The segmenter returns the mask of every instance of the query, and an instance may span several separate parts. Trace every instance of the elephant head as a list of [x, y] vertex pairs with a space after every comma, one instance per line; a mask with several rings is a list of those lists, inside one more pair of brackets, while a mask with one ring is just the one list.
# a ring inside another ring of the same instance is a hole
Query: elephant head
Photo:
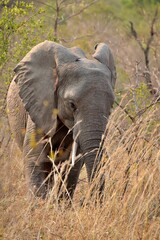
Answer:
[[[109, 47], [103, 43], [98, 44], [92, 59], [88, 59], [80, 48], [67, 48], [50, 41], [46, 41], [34, 47], [22, 60], [15, 69], [16, 74], [14, 80], [18, 86], [19, 91], [19, 95], [23, 103], [25, 109], [34, 124], [37, 128], [42, 129], [46, 137], [49, 136], [54, 140], [57, 130], [59, 124], [72, 132], [71, 140], [73, 144], [72, 152], [73, 164], [76, 153], [77, 146], [80, 152], [84, 155], [83, 161], [86, 166], [89, 182], [94, 175], [95, 169], [95, 159], [101, 140], [114, 100], [114, 96], [113, 92], [116, 78], [115, 66], [112, 53]], [[65, 130], [63, 138], [67, 132]]]

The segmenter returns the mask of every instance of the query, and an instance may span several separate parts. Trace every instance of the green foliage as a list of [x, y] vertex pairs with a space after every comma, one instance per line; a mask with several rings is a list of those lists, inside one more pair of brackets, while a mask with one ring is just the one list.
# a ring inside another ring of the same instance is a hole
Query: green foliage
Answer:
[[7, 7], [8, 1], [0, 0], [0, 6], [2, 6], [0, 24], [0, 68], [1, 74], [5, 82], [9, 82], [13, 73], [12, 70], [17, 62], [30, 50], [30, 48], [41, 41], [42, 41], [44, 34], [44, 29], [43, 10], [41, 9], [36, 10], [33, 4], [31, 3], [19, 2], [15, 2], [11, 7]]
[[133, 117], [137, 115], [137, 113], [146, 108], [151, 104], [152, 100], [152, 98], [148, 88], [146, 84], [145, 83], [141, 83], [138, 87], [130, 89], [129, 98], [129, 99], [133, 99], [132, 100], [129, 105], [128, 104], [127, 110]]
[[[118, 21], [119, 27], [120, 28], [124, 31], [124, 26], [125, 28], [129, 26], [129, 21], [132, 21], [136, 26], [137, 30], [141, 32], [144, 36], [148, 33], [149, 29], [149, 24], [154, 14], [156, 6], [160, 6], [160, 0], [113, 0], [115, 1], [109, 0], [106, 3], [106, 0], [102, 0], [100, 1], [100, 5], [104, 6], [104, 8], [101, 8], [101, 12], [100, 14], [112, 15], [113, 19]], [[98, 10], [100, 8], [98, 7], [97, 7]], [[96, 8], [95, 10], [97, 12]], [[106, 8], [107, 5], [107, 10]]]
[[160, 3], [160, 0], [122, 0], [122, 4], [123, 4], [129, 7], [130, 6], [139, 5], [140, 6], [144, 6], [154, 4], [154, 5], [158, 3]]

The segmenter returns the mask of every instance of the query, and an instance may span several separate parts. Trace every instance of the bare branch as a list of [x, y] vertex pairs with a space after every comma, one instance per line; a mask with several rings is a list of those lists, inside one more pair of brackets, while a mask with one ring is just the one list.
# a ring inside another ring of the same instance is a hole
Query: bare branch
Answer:
[[133, 22], [130, 21], [130, 28], [132, 36], [133, 36], [139, 45], [143, 52], [145, 51], [145, 50], [140, 39], [139, 39], [136, 29], [135, 30]]
[[94, 0], [94, 1], [88, 4], [77, 12], [67, 17], [63, 20], [61, 20], [58, 22], [59, 24], [64, 21], [66, 21], [82, 13], [83, 12], [92, 5], [99, 1], [100, 0]]
[[159, 103], [159, 99], [157, 98], [156, 100], [151, 103], [151, 104], [144, 108], [140, 110], [137, 114], [137, 116], [141, 116], [142, 115], [149, 109], [153, 106], [154, 106]]
[[155, 12], [154, 17], [151, 24], [151, 29], [150, 34], [151, 36], [155, 34], [154, 30], [154, 26], [158, 18], [158, 8], [156, 8]]
[[46, 3], [39, 0], [35, 0], [35, 2], [39, 3], [46, 6], [51, 8], [55, 11], [57, 10], [51, 5]]
[[[60, 1], [59, 6], [62, 6], [61, 9], [67, 6], [72, 5], [74, 3], [74, 1], [73, 2], [67, 2], [68, 0], [62, 0], [62, 1]], [[65, 4], [65, 5], [64, 5]], [[63, 5], [64, 5], [64, 6]]]
[[[63, 8], [64, 8], [70, 4], [74, 4], [74, 0], [73, 2], [68, 2], [65, 0], [55, 0], [55, 8], [54, 25], [54, 36], [56, 39], [60, 39], [59, 37], [58, 34], [58, 28], [59, 24], [72, 18], [80, 14], [85, 10], [91, 6], [92, 5], [99, 1], [100, 0], [95, 0], [90, 3], [88, 3], [85, 7], [81, 8], [78, 12], [75, 13], [70, 15], [63, 19], [60, 18], [60, 13], [63, 12]], [[63, 39], [61, 39], [63, 42], [68, 42]], [[78, 38], [74, 38], [72, 41], [76, 39]], [[81, 36], [80, 38], [82, 38]]]
[[156, 8], [155, 13], [153, 19], [151, 23], [150, 32], [150, 37], [148, 38], [146, 48], [145, 47], [144, 51], [146, 58], [146, 66], [149, 70], [149, 65], [148, 56], [150, 48], [150, 46], [153, 40], [154, 40], [154, 36], [156, 33], [154, 30], [154, 26], [157, 20], [158, 16], [158, 8]]
[[54, 35], [57, 40], [58, 36], [58, 30], [59, 18], [60, 10], [60, 6], [58, 2], [58, 0], [56, 0], [56, 13], [54, 25]]
[[132, 122], [135, 122], [135, 118], [131, 116], [127, 110], [126, 109], [126, 108], [121, 105], [116, 101], [115, 100], [116, 105], [120, 107], [126, 114], [130, 119]]
[[141, 40], [140, 39], [136, 30], [134, 27], [133, 21], [132, 23], [130, 20], [130, 27], [131, 33], [134, 38], [137, 42], [143, 52], [145, 61], [146, 70], [144, 71], [144, 75], [146, 82], [147, 85], [149, 90], [152, 95], [155, 95], [155, 89], [153, 87], [151, 78], [150, 67], [149, 53], [151, 46], [152, 41], [154, 40], [154, 35], [157, 33], [154, 31], [154, 27], [156, 22], [158, 18], [158, 8], [156, 8], [153, 19], [152, 20], [150, 28], [150, 35], [147, 40], [146, 42], [146, 46], [144, 47]]

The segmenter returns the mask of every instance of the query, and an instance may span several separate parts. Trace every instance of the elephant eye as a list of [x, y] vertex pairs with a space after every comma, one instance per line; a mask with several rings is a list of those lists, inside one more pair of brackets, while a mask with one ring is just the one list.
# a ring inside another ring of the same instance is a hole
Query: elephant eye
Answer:
[[71, 99], [69, 102], [69, 106], [73, 113], [74, 112], [75, 112], [77, 108], [75, 104]]

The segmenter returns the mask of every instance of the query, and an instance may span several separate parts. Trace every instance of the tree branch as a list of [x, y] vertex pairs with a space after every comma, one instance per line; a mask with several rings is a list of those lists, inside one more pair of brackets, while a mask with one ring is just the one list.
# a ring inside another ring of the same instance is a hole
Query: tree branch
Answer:
[[157, 33], [154, 31], [154, 27], [156, 22], [158, 18], [158, 6], [155, 11], [154, 16], [151, 23], [150, 30], [150, 35], [147, 40], [146, 42], [146, 46], [144, 47], [141, 40], [140, 39], [136, 30], [134, 27], [133, 21], [132, 23], [130, 20], [130, 30], [132, 35], [137, 42], [141, 49], [144, 55], [146, 70], [144, 71], [144, 75], [146, 82], [147, 85], [149, 90], [152, 95], [155, 95], [155, 90], [152, 84], [150, 69], [149, 51], [150, 51], [152, 41], [154, 40], [154, 35]]
[[121, 105], [116, 101], [115, 100], [116, 105], [120, 107], [126, 114], [130, 119], [132, 122], [135, 122], [135, 118], [131, 116], [127, 110], [125, 109], [126, 108]]
[[132, 23], [130, 20], [129, 24], [130, 22], [130, 28], [132, 36], [133, 36], [139, 45], [143, 52], [145, 51], [145, 50], [140, 39], [139, 39], [136, 29], [134, 27], [133, 21]]
[[57, 10], [51, 5], [46, 3], [39, 0], [33, 0], [36, 2], [51, 8], [55, 11]]
[[58, 22], [59, 24], [64, 21], [66, 21], [82, 13], [83, 12], [92, 5], [99, 1], [100, 0], [94, 0], [94, 1], [88, 4], [77, 12], [65, 18], [66, 19], [60, 20]]
[[156, 33], [154, 30], [154, 26], [157, 20], [158, 14], [158, 8], [156, 8], [155, 13], [153, 19], [151, 23], [150, 32], [150, 37], [148, 38], [146, 48], [144, 49], [144, 53], [146, 57], [146, 66], [149, 70], [149, 61], [148, 56], [150, 48], [150, 46], [153, 40], [154, 40], [154, 36]]

